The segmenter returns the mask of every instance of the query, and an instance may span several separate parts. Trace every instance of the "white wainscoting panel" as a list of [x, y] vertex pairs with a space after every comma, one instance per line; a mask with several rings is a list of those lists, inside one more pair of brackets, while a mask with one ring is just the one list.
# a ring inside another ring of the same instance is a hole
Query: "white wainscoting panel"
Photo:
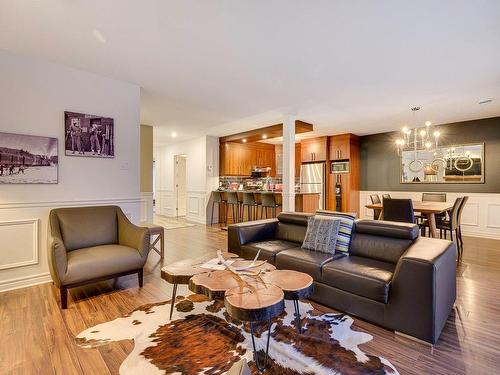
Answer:
[[39, 202], [8, 202], [0, 203], [0, 292], [51, 281], [48, 265], [47, 246], [47, 234], [48, 216], [52, 208], [66, 207], [106, 205], [117, 205], [121, 207], [126, 215], [136, 224], [140, 222], [141, 202], [141, 197], [129, 198], [103, 199]]
[[[469, 198], [462, 214], [462, 227], [463, 235], [467, 236], [500, 239], [500, 194], [494, 193], [446, 193], [448, 202], [454, 202], [457, 197], [468, 196]], [[410, 198], [416, 200], [421, 200], [422, 192], [379, 191], [360, 191], [360, 218], [373, 218], [373, 211], [364, 206], [371, 203], [370, 194], [377, 194], [381, 197], [382, 194], [388, 193], [394, 198]]]
[[187, 213], [186, 218], [187, 220], [203, 224], [206, 224], [206, 191], [193, 191], [187, 190]]
[[141, 204], [140, 221], [143, 222], [153, 222], [153, 193], [151, 192], [141, 192]]
[[31, 265], [38, 264], [39, 260], [39, 248], [38, 227], [39, 219], [26, 219], [20, 220], [4, 221], [0, 222], [0, 270], [11, 269]]

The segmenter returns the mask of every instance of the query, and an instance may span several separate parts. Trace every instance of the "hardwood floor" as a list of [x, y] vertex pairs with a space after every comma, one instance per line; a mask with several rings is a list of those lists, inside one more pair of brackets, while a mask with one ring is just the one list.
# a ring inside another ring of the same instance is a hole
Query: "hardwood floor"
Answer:
[[[102, 346], [95, 349], [82, 349], [75, 344], [74, 336], [86, 328], [118, 317], [143, 304], [169, 299], [173, 287], [160, 278], [161, 265], [157, 253], [151, 252], [146, 266], [144, 287], [140, 289], [135, 275], [70, 290], [67, 310], [60, 310], [57, 289], [51, 284], [45, 284], [0, 294], [0, 374], [117, 374], [121, 363], [133, 347], [133, 342], [129, 340]], [[436, 346], [432, 349], [428, 346], [396, 335], [392, 332], [355, 318], [355, 329], [367, 332], [374, 336], [372, 341], [362, 346], [365, 352], [385, 357], [394, 364], [401, 374], [500, 374], [500, 241], [464, 237], [465, 244], [464, 259], [458, 270], [458, 297], [456, 305]], [[227, 248], [227, 233], [216, 227], [197, 226], [166, 231], [166, 262], [202, 255], [207, 251]], [[180, 287], [179, 293], [187, 293], [187, 288]], [[317, 306], [326, 311], [330, 310]]]

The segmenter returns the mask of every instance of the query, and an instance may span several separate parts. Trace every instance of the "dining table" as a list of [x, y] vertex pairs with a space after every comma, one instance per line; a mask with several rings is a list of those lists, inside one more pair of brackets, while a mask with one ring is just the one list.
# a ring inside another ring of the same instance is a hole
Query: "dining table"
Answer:
[[[413, 207], [414, 211], [420, 213], [427, 218], [429, 227], [430, 237], [437, 238], [436, 218], [436, 214], [445, 213], [452, 210], [453, 206], [453, 202], [444, 202], [422, 201], [412, 200]], [[383, 221], [383, 203], [378, 203], [376, 204], [367, 204], [365, 207], [369, 209], [380, 210], [380, 215], [378, 219]]]

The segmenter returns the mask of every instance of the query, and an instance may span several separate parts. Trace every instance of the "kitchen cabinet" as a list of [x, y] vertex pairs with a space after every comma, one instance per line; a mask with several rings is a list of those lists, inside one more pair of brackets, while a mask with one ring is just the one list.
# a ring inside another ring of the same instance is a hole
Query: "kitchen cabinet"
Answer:
[[[275, 160], [276, 164], [275, 168], [277, 176], [283, 176], [283, 145], [279, 144], [280, 145], [275, 145], [275, 156], [276, 154]], [[301, 162], [301, 144], [296, 142], [295, 147], [295, 176], [298, 177], [300, 176]]]
[[317, 137], [319, 138], [306, 139], [301, 141], [301, 163], [310, 162], [319, 162], [327, 160], [327, 144], [328, 140], [327, 137]]
[[337, 206], [336, 185], [340, 185], [340, 211], [345, 212], [351, 212], [355, 213], [359, 216], [360, 165], [360, 160], [359, 137], [352, 134], [341, 135], [329, 137], [330, 151], [329, 149], [330, 160], [349, 160], [349, 173], [331, 173], [329, 161], [327, 168], [328, 180], [327, 209], [337, 211]]
[[329, 139], [329, 152], [330, 160], [345, 160], [350, 158], [351, 134], [342, 134], [344, 135], [332, 136]]
[[219, 175], [224, 176], [250, 176], [252, 168], [257, 167], [271, 167], [270, 176], [276, 176], [275, 159], [275, 150], [274, 145], [259, 143], [250, 143], [224, 142], [220, 144], [219, 165]]

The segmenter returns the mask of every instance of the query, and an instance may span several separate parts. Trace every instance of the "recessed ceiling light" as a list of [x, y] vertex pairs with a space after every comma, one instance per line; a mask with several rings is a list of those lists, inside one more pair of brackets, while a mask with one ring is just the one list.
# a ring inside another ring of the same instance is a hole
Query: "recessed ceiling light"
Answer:
[[171, 137], [173, 138], [176, 138], [177, 137], [177, 133], [175, 131], [171, 133]]
[[484, 99], [486, 100], [482, 100], [478, 102], [479, 105], [486, 104], [488, 104], [492, 102], [494, 100], [492, 99]]
[[92, 33], [95, 38], [100, 42], [103, 44], [107, 43], [106, 42], [106, 39], [104, 37], [100, 32], [99, 30], [95, 29], [93, 29]]
[[242, 142], [245, 143], [247, 142], [247, 139], [242, 139]]
[[265, 133], [263, 136], [262, 134], [262, 139], [267, 139], [267, 135]]

